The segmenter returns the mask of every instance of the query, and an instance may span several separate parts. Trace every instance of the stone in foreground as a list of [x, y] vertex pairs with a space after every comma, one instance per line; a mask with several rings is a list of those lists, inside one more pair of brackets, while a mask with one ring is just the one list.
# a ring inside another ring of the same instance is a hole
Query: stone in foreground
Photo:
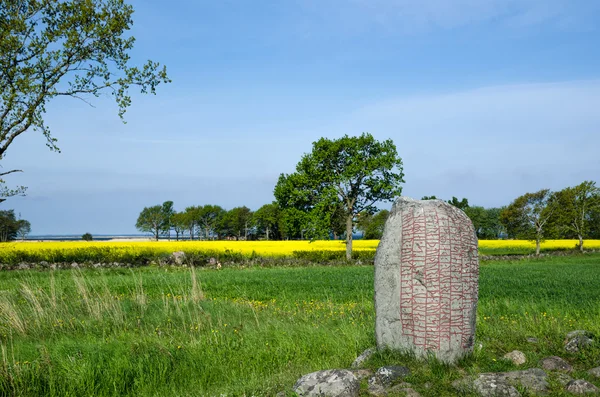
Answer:
[[544, 370], [555, 371], [570, 372], [574, 369], [570, 364], [563, 359], [557, 356], [552, 356], [544, 358], [540, 361], [540, 365]]
[[583, 349], [588, 347], [593, 344], [594, 340], [592, 338], [593, 335], [589, 332], [584, 330], [577, 330], [568, 333], [565, 340], [565, 351], [572, 353], [576, 353]]
[[520, 386], [525, 388], [534, 393], [544, 393], [548, 391], [550, 386], [547, 380], [547, 374], [541, 369], [534, 368], [529, 370], [507, 372], [503, 373], [483, 373], [474, 378], [466, 378], [453, 382], [453, 386], [461, 393], [466, 393], [474, 391], [483, 396], [491, 397], [498, 396], [521, 396], [515, 386]]
[[315, 372], [305, 375], [298, 380], [294, 386], [294, 390], [299, 396], [314, 397], [355, 397], [359, 395], [360, 384], [358, 380], [352, 372], [347, 370], [328, 370]]
[[600, 379], [600, 367], [595, 367], [597, 368], [593, 368], [589, 370], [588, 369], [588, 374], [589, 374], [595, 377]]
[[370, 348], [368, 349], [367, 349], [355, 359], [351, 366], [354, 369], [361, 368], [366, 361], [376, 352], [376, 348]]
[[579, 380], [574, 380], [570, 382], [566, 385], [565, 390], [571, 393], [576, 394], [593, 394], [600, 393], [600, 389], [594, 385], [582, 379], [577, 379]]
[[430, 200], [422, 201], [401, 197], [395, 202], [388, 218], [375, 260], [375, 287], [376, 335], [378, 347], [394, 349], [411, 352], [420, 357], [426, 357], [432, 354], [442, 361], [452, 363], [473, 350], [474, 342], [479, 270], [476, 235], [471, 221], [463, 211], [441, 200]]
[[508, 353], [503, 356], [503, 358], [512, 362], [516, 365], [521, 365], [525, 363], [526, 361], [526, 357], [524, 353], [520, 351], [516, 350], [513, 351]]

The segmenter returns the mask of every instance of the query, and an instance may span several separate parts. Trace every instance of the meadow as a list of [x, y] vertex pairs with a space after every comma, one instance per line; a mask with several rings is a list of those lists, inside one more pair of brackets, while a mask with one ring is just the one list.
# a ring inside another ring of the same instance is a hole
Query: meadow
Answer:
[[[219, 241], [147, 241], [127, 242], [123, 241], [91, 242], [80, 241], [72, 242], [22, 242], [0, 243], [0, 266], [13, 266], [23, 262], [34, 263], [46, 262], [51, 263], [112, 263], [116, 262], [137, 265], [157, 264], [165, 261], [175, 251], [185, 251], [187, 258], [187, 264], [198, 266], [206, 265], [213, 258], [224, 263], [234, 263], [249, 262], [261, 264], [270, 264], [274, 258], [278, 264], [282, 258], [294, 259], [302, 265], [318, 262], [340, 260], [345, 259], [345, 241], [327, 241]], [[528, 255], [535, 253], [535, 242], [523, 240], [479, 240], [479, 250], [481, 255]], [[353, 245], [353, 258], [359, 260], [372, 261], [379, 241], [375, 240], [354, 240]], [[579, 242], [575, 240], [547, 240], [542, 243], [542, 252], [574, 250]], [[600, 250], [600, 240], [585, 240], [584, 247], [588, 250]]]
[[[359, 353], [374, 345], [373, 266], [339, 266], [200, 269], [180, 267], [155, 267], [42, 271], [0, 271], [0, 396], [163, 396], [273, 396], [280, 392], [292, 397], [292, 385], [302, 375], [316, 370], [348, 367]], [[574, 378], [585, 378], [600, 386], [600, 382], [589, 378], [585, 371], [600, 364], [600, 348], [596, 347], [574, 354], [564, 352], [563, 340], [567, 332], [581, 328], [600, 335], [600, 253], [513, 261], [482, 261], [475, 352], [454, 367], [433, 361], [424, 362], [389, 351], [379, 352], [366, 364], [372, 368], [392, 364], [407, 365], [413, 371], [408, 380], [422, 396], [457, 395], [450, 383], [470, 373], [518, 369], [500, 358], [507, 352], [518, 349], [528, 356], [526, 368], [535, 367], [539, 359], [551, 355], [560, 355], [575, 366]], [[552, 396], [564, 395], [557, 379], [552, 379]], [[527, 343], [528, 336], [538, 338], [538, 343]]]

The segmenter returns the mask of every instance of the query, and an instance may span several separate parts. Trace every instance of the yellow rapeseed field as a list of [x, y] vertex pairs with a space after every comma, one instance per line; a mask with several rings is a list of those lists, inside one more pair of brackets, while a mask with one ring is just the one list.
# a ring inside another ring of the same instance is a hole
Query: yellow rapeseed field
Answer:
[[[178, 251], [183, 251], [189, 254], [198, 254], [206, 256], [233, 255], [240, 255], [247, 258], [255, 256], [264, 257], [294, 257], [297, 252], [315, 251], [324, 252], [345, 250], [345, 241], [317, 241], [313, 242], [303, 241], [178, 241], [98, 241], [86, 242], [82, 241], [66, 242], [16, 242], [0, 244], [0, 264], [16, 264], [22, 262], [30, 262], [45, 261], [50, 262], [91, 261], [144, 262], [143, 258], [155, 258]], [[523, 240], [479, 240], [479, 246], [481, 254], [500, 254], [509, 253], [522, 254], [534, 252], [535, 242]], [[548, 240], [542, 243], [542, 250], [574, 249], [577, 244], [577, 240]], [[379, 242], [378, 240], [354, 240], [353, 251], [374, 252]], [[600, 240], [586, 240], [583, 245], [587, 249], [600, 249]]]

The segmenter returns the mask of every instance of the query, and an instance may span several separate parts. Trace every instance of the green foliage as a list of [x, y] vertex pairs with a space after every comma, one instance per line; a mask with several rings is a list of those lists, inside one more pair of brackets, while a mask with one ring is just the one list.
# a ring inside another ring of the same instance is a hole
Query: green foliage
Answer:
[[88, 233], [86, 233], [82, 235], [82, 240], [87, 241], [92, 241], [93, 239], [93, 238], [92, 234]]
[[217, 205], [206, 205], [199, 207], [192, 207], [192, 216], [195, 220], [200, 232], [201, 230], [204, 234], [204, 238], [208, 239], [212, 237], [215, 238], [216, 236], [221, 234], [220, 228], [220, 224], [227, 211]]
[[585, 181], [574, 187], [569, 187], [555, 193], [553, 196], [557, 203], [557, 210], [555, 216], [555, 220], [558, 228], [563, 235], [570, 233], [574, 234], [580, 241], [580, 250], [583, 251], [583, 239], [590, 237], [591, 231], [599, 228], [598, 223], [600, 208], [600, 190], [593, 181]]
[[18, 222], [14, 213], [14, 210], [2, 210], [0, 213], [0, 242], [4, 242], [14, 240], [17, 236], [19, 228]]
[[184, 212], [175, 212], [171, 219], [172, 227], [176, 234], [176, 240], [179, 240], [179, 236], [184, 237], [185, 232], [188, 230], [188, 223], [187, 214]]
[[[0, 160], [4, 158], [8, 148], [17, 136], [30, 129], [39, 131], [45, 136], [47, 147], [58, 152], [57, 141], [44, 121], [47, 104], [55, 97], [66, 96], [87, 101], [106, 92], [113, 96], [118, 106], [118, 114], [122, 118], [131, 101], [129, 91], [131, 87], [138, 87], [142, 93], [154, 93], [158, 84], [170, 82], [165, 69], [157, 63], [149, 61], [141, 68], [130, 65], [130, 53], [133, 49], [135, 38], [126, 35], [131, 28], [133, 8], [122, 0], [53, 1], [47, 0], [3, 0], [0, 6], [0, 101]], [[7, 197], [25, 192], [23, 188], [7, 189], [0, 179], [0, 196]]]
[[218, 223], [218, 231], [220, 236], [235, 237], [237, 241], [243, 237], [247, 240], [252, 230], [252, 220], [253, 213], [248, 207], [242, 206], [244, 207], [237, 207], [230, 210], [223, 214]]
[[478, 239], [497, 239], [504, 230], [504, 228], [500, 220], [500, 214], [503, 209], [497, 208], [491, 208], [487, 209], [481, 206], [469, 206], [463, 210], [473, 223]]
[[360, 214], [357, 224], [359, 230], [363, 231], [363, 239], [373, 239], [377, 240], [381, 238], [383, 234], [385, 223], [389, 215], [389, 210], [382, 210], [373, 215], [367, 214], [369, 213]]
[[333, 140], [322, 138], [314, 143], [311, 153], [305, 154], [297, 165], [295, 174], [281, 175], [274, 191], [275, 196], [280, 206], [285, 209], [294, 208], [307, 214], [306, 231], [312, 238], [325, 237], [338, 225], [340, 217], [344, 219], [347, 242], [347, 258], [351, 258], [352, 235], [355, 218], [361, 212], [372, 213], [376, 210], [375, 203], [382, 201], [390, 201], [401, 194], [401, 185], [403, 181], [402, 162], [392, 141], [388, 140], [381, 142], [376, 141], [371, 134], [365, 133], [358, 137], [350, 137], [346, 135], [342, 138]]
[[424, 196], [420, 199], [423, 200], [437, 200], [437, 197], [434, 195], [430, 196]]
[[18, 237], [22, 240], [24, 240], [31, 231], [31, 225], [29, 221], [23, 219], [19, 219], [18, 221], [17, 219], [17, 237]]
[[[470, 207], [469, 206], [468, 199], [466, 198], [461, 199], [463, 200], [457, 200], [459, 199], [453, 196], [452, 199], [447, 201], [450, 204], [464, 211], [465, 210]], [[436, 196], [431, 196], [434, 197]]]
[[253, 219], [252, 223], [256, 226], [256, 234], [265, 236], [266, 240], [272, 239], [277, 240], [281, 239], [281, 235], [280, 226], [282, 217], [282, 213], [279, 206], [275, 201], [274, 203], [262, 205], [253, 215]]
[[523, 239], [535, 240], [537, 245], [536, 255], [540, 253], [540, 242], [548, 236], [549, 232], [548, 224], [558, 208], [558, 202], [553, 195], [547, 188], [534, 193], [527, 193], [517, 198], [507, 207], [501, 212], [500, 217], [501, 222], [506, 228], [509, 235]]
[[[6, 353], [0, 360], [0, 395], [39, 396], [89, 395], [102, 396], [136, 396], [181, 395], [189, 396], [236, 395], [273, 396], [280, 392], [292, 395], [292, 386], [301, 375], [326, 368], [347, 368], [364, 349], [374, 346], [373, 268], [369, 266], [349, 266], [327, 267], [314, 266], [303, 268], [192, 270], [181, 268], [159, 268], [40, 272], [0, 272], [0, 282], [4, 290], [0, 298], [4, 316], [0, 322], [0, 344]], [[412, 374], [406, 380], [424, 397], [457, 395], [451, 383], [467, 374], [521, 369], [501, 359], [506, 352], [516, 349], [523, 351], [531, 364], [551, 355], [564, 356], [574, 367], [573, 378], [585, 378], [599, 386], [598, 381], [585, 375], [588, 369], [596, 366], [600, 351], [597, 346], [577, 353], [565, 353], [563, 341], [569, 330], [584, 329], [600, 335], [599, 281], [600, 254], [573, 257], [485, 263], [481, 268], [476, 340], [482, 347], [453, 367], [432, 360], [421, 361], [396, 352], [380, 351], [366, 363], [367, 368], [376, 369], [384, 365], [401, 364], [410, 367]], [[564, 386], [552, 382], [549, 397], [564, 395]], [[536, 344], [525, 342], [528, 337], [539, 338]]]
[[157, 241], [160, 235], [170, 233], [171, 226], [174, 213], [172, 201], [166, 201], [161, 205], [157, 205], [150, 207], [145, 207], [140, 214], [136, 222], [136, 228], [141, 231], [144, 232], [152, 233]]

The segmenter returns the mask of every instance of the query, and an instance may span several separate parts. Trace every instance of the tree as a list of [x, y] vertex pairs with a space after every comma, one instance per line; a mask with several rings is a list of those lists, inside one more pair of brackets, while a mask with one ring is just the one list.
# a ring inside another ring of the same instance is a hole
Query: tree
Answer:
[[459, 201], [458, 198], [457, 198], [453, 196], [452, 199], [447, 201], [450, 204], [464, 211], [465, 209], [469, 207], [468, 199], [464, 198], [463, 199]]
[[170, 233], [173, 226], [173, 217], [175, 213], [173, 201], [165, 201], [162, 205], [161, 212], [162, 210], [163, 218], [162, 233], [168, 236], [169, 241], [170, 239]]
[[176, 234], [176, 240], [179, 241], [179, 236], [181, 235], [183, 239], [185, 233], [188, 229], [188, 218], [186, 212], [177, 212], [179, 213], [174, 213], [171, 219], [172, 223], [172, 227]]
[[423, 200], [437, 200], [437, 197], [434, 195], [430, 196], [424, 196], [420, 199]]
[[161, 205], [157, 205], [150, 207], [145, 207], [140, 214], [136, 223], [136, 227], [139, 231], [152, 233], [156, 241], [158, 241], [161, 234], [166, 234], [170, 232], [171, 219], [173, 214], [173, 203], [170, 201], [166, 201]]
[[510, 232], [517, 237], [536, 241], [536, 255], [540, 255], [540, 242], [547, 236], [548, 232], [547, 223], [551, 220], [554, 213], [557, 208], [557, 201], [548, 189], [544, 189], [534, 193], [527, 193], [514, 200], [500, 215], [500, 220]]
[[303, 240], [305, 231], [307, 230], [309, 221], [307, 212], [291, 207], [290, 208], [282, 209], [281, 213], [281, 217], [279, 225], [283, 238], [287, 240], [294, 239], [299, 239]]
[[[355, 220], [358, 214], [362, 212], [372, 213], [376, 211], [375, 203], [382, 201], [389, 201], [400, 195], [402, 189], [400, 185], [403, 181], [402, 162], [391, 139], [381, 142], [376, 141], [371, 134], [365, 133], [358, 137], [350, 137], [346, 135], [342, 138], [331, 140], [324, 137], [313, 143], [312, 153], [303, 155], [296, 167], [296, 172], [289, 175], [281, 175], [275, 189], [275, 197], [283, 208], [291, 207], [307, 210], [311, 218], [311, 233], [322, 234], [326, 228], [331, 226], [331, 216], [340, 205], [343, 209], [346, 227], [346, 258], [351, 260], [352, 246], [352, 236]], [[326, 215], [330, 218], [327, 222], [322, 221]]]
[[14, 213], [14, 210], [2, 210], [0, 213], [0, 242], [12, 241], [16, 238], [18, 229], [17, 220]]
[[359, 215], [357, 225], [358, 229], [363, 231], [363, 239], [372, 239], [376, 240], [381, 239], [383, 234], [385, 223], [389, 215], [389, 210], [382, 210], [373, 215], [367, 213]]
[[271, 238], [276, 239], [281, 239], [279, 228], [281, 217], [281, 211], [277, 203], [275, 202], [270, 204], [266, 204], [259, 208], [253, 215], [253, 222], [257, 229], [257, 234], [265, 234], [267, 241]]
[[87, 241], [93, 241], [93, 237], [92, 234], [88, 233], [86, 233], [82, 235], [82, 240]]
[[196, 217], [198, 228], [204, 232], [205, 239], [215, 238], [217, 231], [219, 223], [225, 214], [226, 212], [223, 208], [217, 205], [206, 205], [198, 208]]
[[185, 216], [184, 216], [188, 231], [190, 236], [190, 240], [194, 240], [195, 231], [198, 226], [198, 221], [200, 208], [196, 206], [186, 207], [185, 212], [184, 211]]
[[592, 225], [592, 221], [596, 212], [600, 210], [600, 188], [596, 187], [595, 182], [591, 181], [586, 181], [574, 187], [569, 187], [555, 193], [555, 198], [558, 203], [557, 222], [564, 231], [574, 233], [577, 237], [579, 241], [579, 248], [582, 253], [583, 251], [584, 238], [588, 238]]
[[[88, 103], [89, 98], [108, 91], [114, 98], [118, 107], [118, 114], [122, 118], [131, 101], [129, 90], [132, 86], [139, 87], [142, 93], [154, 93], [158, 84], [170, 82], [165, 68], [150, 60], [141, 68], [130, 65], [130, 54], [135, 41], [134, 37], [123, 36], [131, 29], [133, 8], [122, 0], [3, 0], [0, 4], [0, 161], [4, 158], [9, 147], [17, 136], [30, 129], [39, 131], [45, 136], [49, 149], [58, 151], [57, 142], [44, 122], [44, 116], [47, 104], [54, 98], [63, 96], [80, 99]], [[24, 193], [24, 188], [8, 189], [0, 179], [0, 197], [4, 198]], [[0, 177], [17, 170], [2, 173]]]
[[29, 221], [23, 219], [19, 219], [17, 222], [17, 236], [22, 240], [24, 241], [28, 234], [31, 233], [31, 225]]
[[252, 211], [247, 207], [243, 206], [234, 208], [229, 211], [227, 211], [221, 219], [220, 226], [221, 231], [224, 235], [236, 237], [236, 240], [240, 240], [243, 234], [244, 239], [248, 239], [248, 235], [252, 225]]

